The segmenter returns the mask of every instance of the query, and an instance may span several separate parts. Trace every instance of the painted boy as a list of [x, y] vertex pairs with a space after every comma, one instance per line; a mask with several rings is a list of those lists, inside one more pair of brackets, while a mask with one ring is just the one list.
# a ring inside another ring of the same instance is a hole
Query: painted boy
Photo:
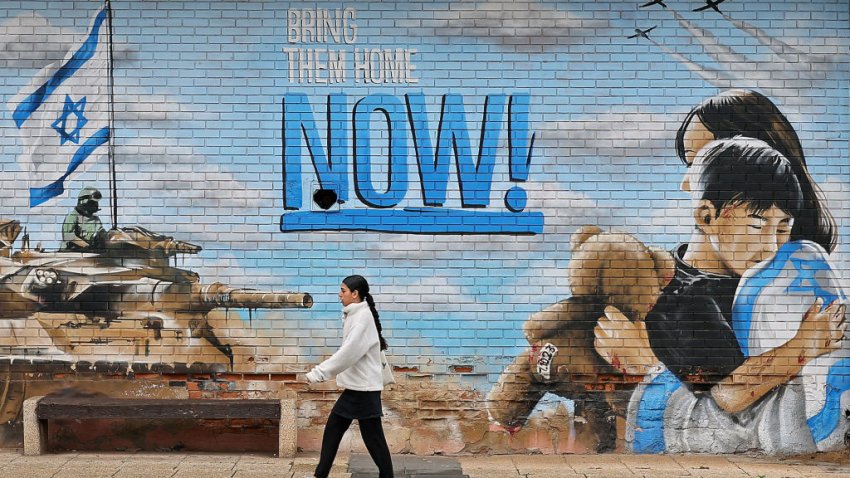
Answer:
[[769, 453], [803, 452], [815, 449], [805, 425], [805, 411], [797, 405], [806, 403], [800, 385], [792, 381], [806, 363], [839, 347], [844, 331], [844, 306], [836, 302], [822, 310], [822, 301], [816, 301], [805, 314], [795, 336], [782, 345], [749, 358], [741, 350], [733, 328], [732, 307], [740, 277], [747, 269], [772, 258], [789, 239], [792, 227], [805, 202], [799, 184], [788, 159], [762, 141], [740, 137], [710, 142], [699, 153], [688, 173], [694, 202], [693, 215], [696, 227], [689, 243], [675, 249], [676, 275], [663, 292], [644, 323], [628, 321], [618, 310], [609, 307], [595, 329], [597, 351], [612, 364], [618, 363], [623, 371], [636, 370], [651, 377], [650, 384], [639, 387], [631, 401], [626, 439], [636, 452], [733, 452], [758, 448]]

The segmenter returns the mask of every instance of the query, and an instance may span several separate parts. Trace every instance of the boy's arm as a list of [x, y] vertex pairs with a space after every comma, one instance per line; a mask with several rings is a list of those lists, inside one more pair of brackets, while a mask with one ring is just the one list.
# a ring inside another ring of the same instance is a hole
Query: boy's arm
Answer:
[[645, 323], [642, 321], [632, 322], [614, 306], [607, 306], [604, 311], [605, 315], [600, 317], [594, 329], [595, 340], [594, 345], [597, 353], [613, 367], [625, 375], [646, 375], [655, 367], [661, 363], [651, 348]]
[[776, 387], [786, 383], [799, 373], [808, 362], [826, 353], [838, 349], [846, 327], [844, 320], [845, 306], [835, 302], [821, 312], [822, 299], [817, 299], [815, 303], [806, 313], [797, 334], [785, 344], [757, 356], [748, 358], [726, 378], [711, 389], [711, 394], [717, 404], [727, 412], [736, 413], [745, 409]]
[[667, 301], [663, 296], [645, 321], [631, 321], [612, 305], [605, 308], [605, 315], [599, 319], [595, 331], [597, 353], [622, 373], [628, 375], [645, 375], [661, 363], [681, 381], [689, 384], [692, 388], [707, 391], [715, 384], [729, 375], [746, 360], [731, 329], [723, 317], [722, 313], [714, 299], [698, 295], [676, 296]]

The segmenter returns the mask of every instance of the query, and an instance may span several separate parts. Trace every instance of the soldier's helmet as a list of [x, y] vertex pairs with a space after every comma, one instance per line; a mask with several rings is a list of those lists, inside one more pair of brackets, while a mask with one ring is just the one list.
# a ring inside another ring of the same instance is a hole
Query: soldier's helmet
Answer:
[[98, 202], [102, 197], [101, 192], [95, 188], [91, 188], [87, 187], [82, 190], [79, 195], [77, 205], [80, 206], [94, 206], [93, 210], [95, 211], [99, 210]]

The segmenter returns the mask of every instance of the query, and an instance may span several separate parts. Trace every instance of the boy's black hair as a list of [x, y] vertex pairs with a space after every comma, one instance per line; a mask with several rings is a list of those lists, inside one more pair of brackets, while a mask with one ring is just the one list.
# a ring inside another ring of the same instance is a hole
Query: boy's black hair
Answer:
[[714, 207], [718, 218], [725, 207], [746, 204], [748, 208], [754, 212], [763, 212], [774, 206], [795, 218], [800, 216], [805, 204], [805, 199], [799, 182], [789, 160], [780, 153], [761, 140], [737, 136], [730, 139], [717, 140], [706, 145], [693, 165], [698, 167], [694, 172], [697, 176], [694, 191], [700, 194], [700, 198], [710, 201]]

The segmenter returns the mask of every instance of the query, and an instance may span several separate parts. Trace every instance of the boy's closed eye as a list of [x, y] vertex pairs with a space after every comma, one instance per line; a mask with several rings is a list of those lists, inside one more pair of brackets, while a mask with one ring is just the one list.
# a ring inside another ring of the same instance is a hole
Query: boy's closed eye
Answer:
[[[763, 228], [768, 222], [767, 218], [757, 213], [752, 213], [747, 216], [751, 221], [747, 226], [755, 230], [762, 230]], [[793, 219], [789, 217], [781, 220], [777, 225], [776, 233], [780, 234], [789, 234], [792, 227]]]
[[751, 228], [757, 230], [761, 230], [767, 221], [766, 218], [756, 213], [752, 213], [747, 216], [750, 221], [748, 225]]

